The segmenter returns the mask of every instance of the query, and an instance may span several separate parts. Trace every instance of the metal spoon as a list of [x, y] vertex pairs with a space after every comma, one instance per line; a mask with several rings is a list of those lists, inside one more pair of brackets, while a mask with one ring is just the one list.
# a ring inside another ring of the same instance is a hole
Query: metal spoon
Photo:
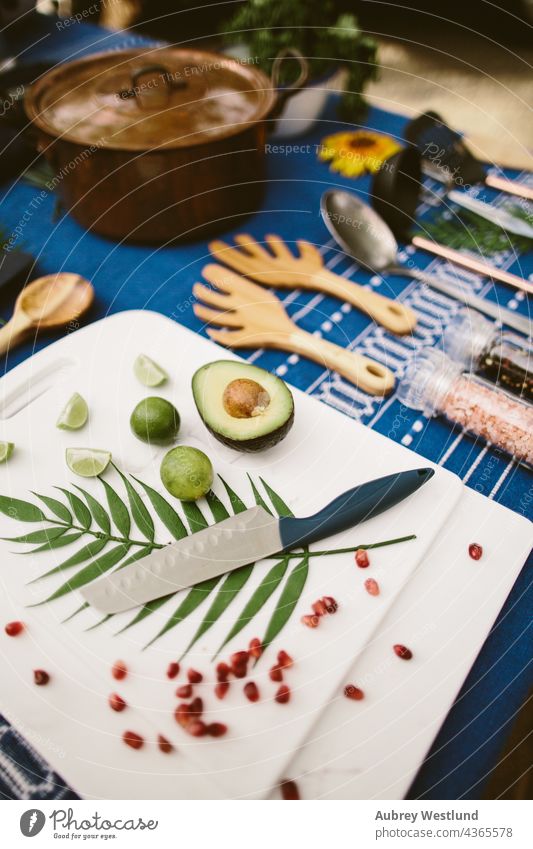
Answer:
[[91, 283], [77, 274], [64, 272], [39, 278], [26, 286], [19, 295], [16, 301], [13, 315], [9, 322], [0, 330], [0, 354], [4, 353], [17, 345], [32, 332], [59, 327], [66, 328], [69, 322], [77, 318], [88, 309], [94, 299], [94, 291]]
[[[386, 272], [414, 278], [478, 311], [527, 335], [531, 335], [531, 323], [529, 319], [465, 291], [461, 288], [444, 282], [415, 268], [407, 268], [398, 262], [398, 244], [392, 232], [384, 220], [369, 206], [352, 193], [344, 190], [328, 190], [321, 197], [321, 213], [328, 230], [339, 245], [360, 264], [374, 273]], [[491, 266], [423, 238], [415, 236], [411, 244], [498, 279], [501, 272]], [[533, 286], [521, 280], [527, 291], [533, 291]], [[472, 268], [471, 262], [476, 263], [476, 268]]]

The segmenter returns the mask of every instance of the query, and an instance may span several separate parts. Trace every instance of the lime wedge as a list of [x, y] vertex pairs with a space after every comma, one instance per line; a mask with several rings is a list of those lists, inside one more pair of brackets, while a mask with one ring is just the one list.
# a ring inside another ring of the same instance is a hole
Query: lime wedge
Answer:
[[134, 363], [134, 371], [135, 375], [142, 384], [148, 387], [155, 387], [164, 383], [168, 378], [168, 374], [156, 363], [144, 354], [140, 354], [136, 359]]
[[0, 463], [6, 462], [11, 456], [15, 447], [14, 443], [8, 442], [0, 442]]
[[76, 474], [85, 477], [95, 477], [101, 474], [107, 467], [112, 457], [111, 453], [107, 451], [87, 448], [71, 448], [66, 449], [65, 455], [67, 464], [70, 470]]
[[61, 429], [72, 430], [76, 430], [84, 426], [88, 418], [88, 407], [86, 402], [82, 396], [75, 392], [71, 397], [62, 411], [55, 425]]

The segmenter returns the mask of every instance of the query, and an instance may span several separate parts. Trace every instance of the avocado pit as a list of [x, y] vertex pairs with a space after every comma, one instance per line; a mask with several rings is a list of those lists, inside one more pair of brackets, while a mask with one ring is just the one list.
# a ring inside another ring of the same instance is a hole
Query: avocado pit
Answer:
[[246, 378], [238, 378], [230, 382], [226, 387], [223, 394], [223, 404], [227, 413], [234, 418], [249, 418], [262, 415], [266, 410], [271, 400], [268, 392], [256, 381]]

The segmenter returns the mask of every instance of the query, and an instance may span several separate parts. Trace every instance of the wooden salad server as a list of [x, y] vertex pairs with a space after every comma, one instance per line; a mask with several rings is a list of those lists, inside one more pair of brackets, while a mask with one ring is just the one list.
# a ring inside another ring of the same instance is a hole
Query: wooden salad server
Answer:
[[415, 312], [405, 305], [379, 294], [325, 268], [322, 256], [315, 246], [305, 240], [298, 240], [299, 256], [294, 256], [281, 238], [274, 235], [265, 235], [265, 241], [270, 249], [269, 251], [249, 235], [239, 234], [234, 237], [240, 248], [233, 247], [220, 240], [214, 240], [209, 245], [210, 252], [222, 263], [264, 285], [318, 291], [340, 299], [366, 313], [375, 321], [391, 332], [402, 335], [413, 332], [417, 320]]
[[0, 354], [10, 350], [17, 345], [33, 332], [46, 329], [62, 328], [66, 330], [69, 323], [83, 314], [90, 306], [94, 297], [94, 290], [90, 282], [77, 274], [65, 272], [41, 277], [28, 284], [20, 293], [16, 301], [13, 315], [9, 322], [0, 329]]
[[271, 348], [292, 352], [315, 361], [324, 367], [337, 372], [361, 389], [373, 395], [385, 395], [394, 388], [394, 376], [390, 370], [381, 364], [302, 330], [289, 318], [277, 296], [222, 266], [209, 263], [203, 270], [203, 275], [217, 290], [210, 289], [198, 282], [193, 286], [193, 294], [200, 302], [193, 307], [196, 316], [204, 322], [230, 328], [226, 330], [207, 329], [212, 340], [233, 348]]

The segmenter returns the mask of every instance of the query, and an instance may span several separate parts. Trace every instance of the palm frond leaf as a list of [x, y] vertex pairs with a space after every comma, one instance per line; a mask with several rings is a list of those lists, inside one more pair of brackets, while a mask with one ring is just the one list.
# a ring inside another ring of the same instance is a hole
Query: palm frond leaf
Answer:
[[92, 521], [92, 517], [90, 511], [77, 495], [61, 487], [55, 487], [65, 495], [74, 514], [83, 529], [87, 530], [91, 527]]

